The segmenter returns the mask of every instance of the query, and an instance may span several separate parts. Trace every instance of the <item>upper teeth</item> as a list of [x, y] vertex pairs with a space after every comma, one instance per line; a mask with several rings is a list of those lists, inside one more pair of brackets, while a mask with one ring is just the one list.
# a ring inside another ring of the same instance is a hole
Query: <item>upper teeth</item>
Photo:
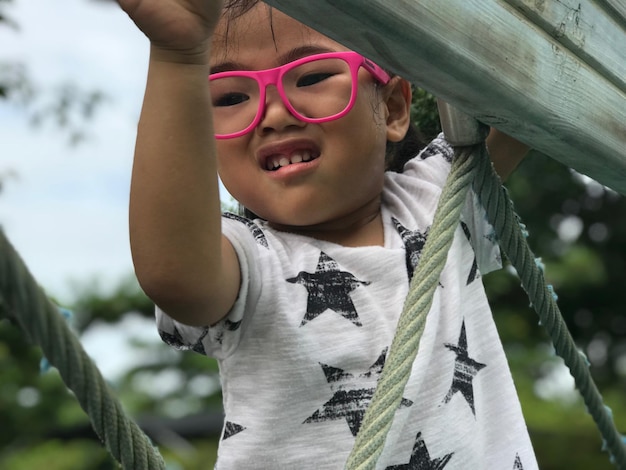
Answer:
[[296, 152], [289, 156], [283, 155], [279, 155], [272, 157], [267, 160], [267, 170], [274, 170], [286, 166], [290, 164], [299, 163], [309, 161], [312, 159], [312, 155], [310, 151], [300, 151]]

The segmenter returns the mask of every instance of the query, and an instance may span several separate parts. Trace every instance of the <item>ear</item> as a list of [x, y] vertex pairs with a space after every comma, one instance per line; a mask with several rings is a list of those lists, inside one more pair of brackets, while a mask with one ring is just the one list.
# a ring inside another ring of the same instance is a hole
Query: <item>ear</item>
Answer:
[[410, 125], [410, 111], [412, 100], [412, 95], [411, 84], [404, 79], [398, 76], [394, 76], [383, 90], [383, 95], [387, 108], [387, 140], [393, 142], [399, 142], [404, 138]]

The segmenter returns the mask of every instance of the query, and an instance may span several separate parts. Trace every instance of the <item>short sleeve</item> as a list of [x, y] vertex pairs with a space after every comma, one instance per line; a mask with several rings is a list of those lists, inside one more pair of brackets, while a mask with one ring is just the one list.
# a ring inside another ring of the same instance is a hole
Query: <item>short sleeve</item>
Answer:
[[[223, 233], [229, 240], [233, 246], [238, 258], [241, 274], [241, 283], [237, 299], [226, 317], [214, 325], [198, 327], [183, 324], [173, 319], [165, 312], [157, 307], [156, 312], [157, 327], [160, 335], [164, 342], [173, 347], [180, 350], [190, 350], [219, 359], [229, 356], [237, 347], [242, 334], [249, 320], [244, 316], [244, 312], [254, 312], [253, 308], [247, 307], [255, 304], [260, 294], [262, 278], [257, 272], [258, 268], [258, 250], [266, 241], [253, 221], [231, 214], [223, 216]], [[250, 282], [257, 279], [256, 283]]]

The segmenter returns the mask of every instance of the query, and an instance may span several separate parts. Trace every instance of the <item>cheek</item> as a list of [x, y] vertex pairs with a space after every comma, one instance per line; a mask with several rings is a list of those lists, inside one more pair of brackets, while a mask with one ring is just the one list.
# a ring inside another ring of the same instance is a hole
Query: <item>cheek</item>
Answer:
[[387, 110], [386, 105], [382, 97], [379, 89], [371, 81], [361, 82], [359, 87], [357, 100], [354, 107], [355, 114], [361, 118], [361, 127], [364, 132], [371, 132], [373, 136], [378, 140], [382, 138], [386, 143], [386, 132]]
[[386, 118], [384, 110], [384, 105], [376, 100], [377, 96], [373, 96], [363, 93], [353, 109], [351, 115], [351, 120], [347, 132], [350, 134], [351, 140], [360, 151], [370, 155], [373, 159], [379, 156], [384, 163], [387, 136], [386, 127]]

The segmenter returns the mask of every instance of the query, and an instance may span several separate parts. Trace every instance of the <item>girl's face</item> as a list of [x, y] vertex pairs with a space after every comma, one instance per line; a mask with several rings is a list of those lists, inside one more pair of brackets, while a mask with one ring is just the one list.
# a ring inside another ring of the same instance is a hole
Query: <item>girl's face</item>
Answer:
[[[380, 208], [380, 195], [383, 187], [386, 140], [399, 140], [397, 128], [389, 125], [389, 113], [384, 90], [380, 89], [371, 75], [361, 67], [358, 76], [358, 95], [353, 108], [343, 118], [319, 124], [305, 123], [294, 117], [284, 105], [275, 87], [268, 86], [265, 112], [256, 128], [243, 136], [217, 141], [218, 168], [221, 179], [227, 189], [241, 204], [279, 228], [324, 238], [326, 232], [348, 230], [378, 216]], [[315, 53], [346, 51], [345, 47], [276, 10], [259, 3], [243, 16], [233, 20], [222, 20], [214, 36], [210, 66], [215, 70], [258, 70], [272, 68]], [[272, 162], [281, 160], [290, 164], [271, 170]]]

